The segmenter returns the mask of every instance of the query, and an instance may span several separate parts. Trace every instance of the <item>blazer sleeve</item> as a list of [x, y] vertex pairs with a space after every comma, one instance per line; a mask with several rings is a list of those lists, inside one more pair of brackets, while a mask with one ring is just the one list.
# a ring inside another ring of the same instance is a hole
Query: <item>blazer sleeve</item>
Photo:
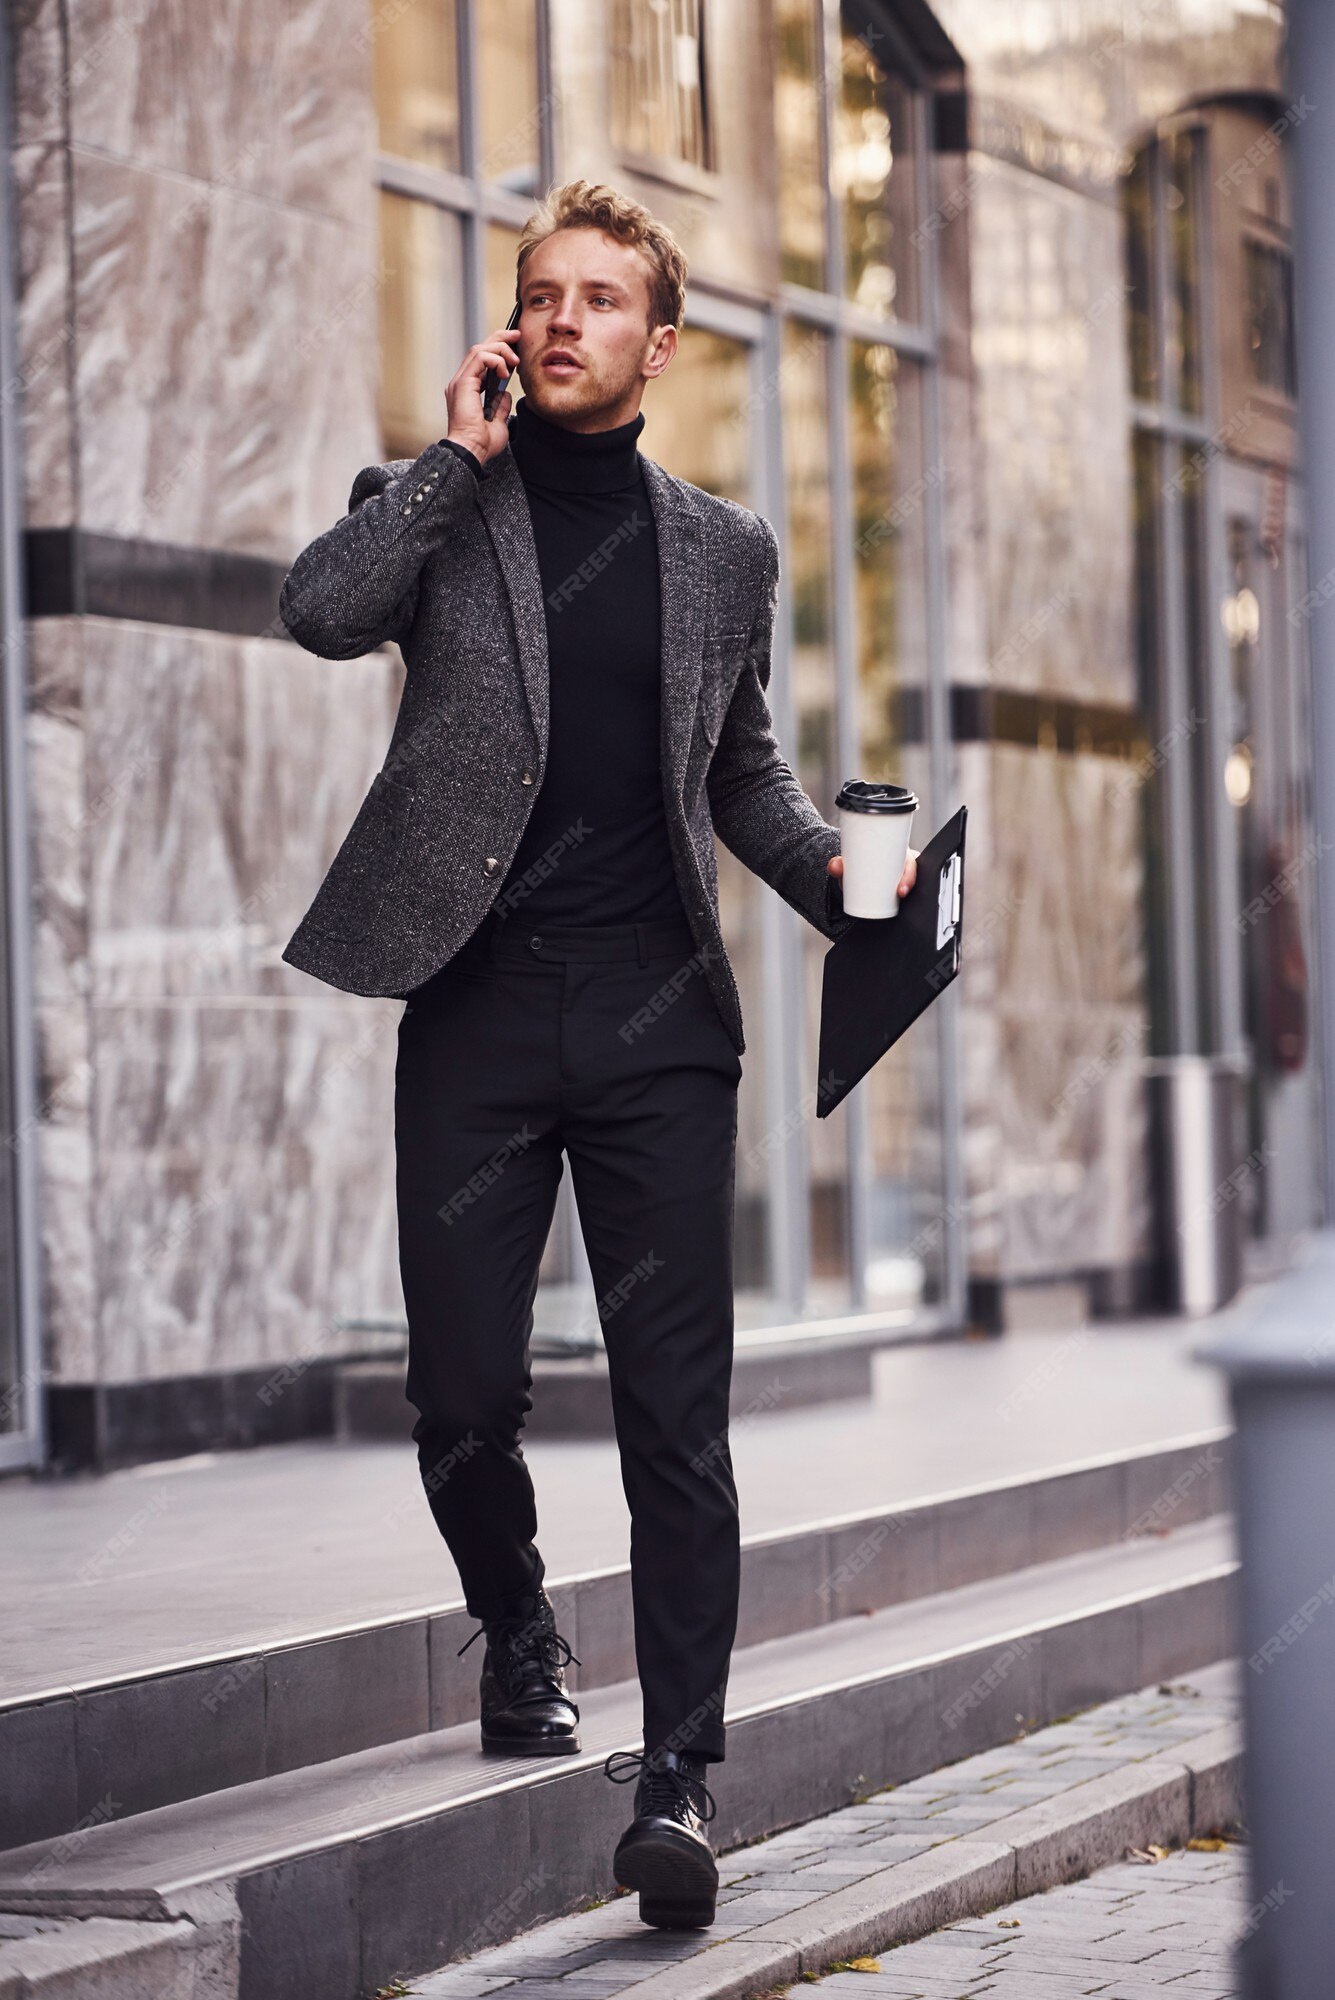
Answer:
[[827, 938], [838, 938], [858, 920], [843, 913], [841, 883], [828, 873], [828, 860], [840, 850], [840, 833], [823, 819], [782, 756], [775, 736], [766, 694], [771, 672], [780, 569], [777, 539], [769, 522], [757, 516], [764, 538], [762, 578], [744, 665], [731, 699], [705, 781], [714, 827], [726, 846]]
[[302, 647], [325, 659], [351, 659], [369, 652], [387, 640], [403, 641], [416, 613], [420, 574], [427, 559], [442, 546], [461, 507], [473, 506], [478, 474], [443, 439], [429, 445], [417, 458], [364, 467], [353, 481], [346, 516], [307, 545], [294, 562], [281, 587], [278, 608], [283, 626]]

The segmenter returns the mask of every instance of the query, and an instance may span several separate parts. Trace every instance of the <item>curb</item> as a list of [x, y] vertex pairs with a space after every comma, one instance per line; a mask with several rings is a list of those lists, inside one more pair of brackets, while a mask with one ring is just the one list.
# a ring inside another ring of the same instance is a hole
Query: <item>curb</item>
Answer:
[[754, 1928], [742, 1942], [721, 1941], [679, 1965], [634, 1984], [634, 2000], [743, 2000], [829, 1968], [833, 1961], [876, 1953], [1048, 1888], [1080, 1878], [1123, 1857], [1128, 1847], [1177, 1843], [1241, 1820], [1242, 1749], [1240, 1729], [1231, 1723], [1188, 1740], [1171, 1755], [1144, 1759], [1078, 1785], [1054, 1799], [999, 1818], [971, 1835], [949, 1838], [924, 1855], [891, 1866], [794, 1913]]

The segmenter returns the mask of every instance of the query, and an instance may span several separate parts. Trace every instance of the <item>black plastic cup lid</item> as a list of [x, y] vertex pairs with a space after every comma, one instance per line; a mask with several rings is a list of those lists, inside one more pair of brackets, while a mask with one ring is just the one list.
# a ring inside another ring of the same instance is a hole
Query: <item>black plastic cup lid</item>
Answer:
[[868, 780], [847, 780], [842, 786], [834, 801], [836, 807], [872, 813], [893, 814], [911, 813], [917, 810], [920, 801], [912, 790], [898, 785]]

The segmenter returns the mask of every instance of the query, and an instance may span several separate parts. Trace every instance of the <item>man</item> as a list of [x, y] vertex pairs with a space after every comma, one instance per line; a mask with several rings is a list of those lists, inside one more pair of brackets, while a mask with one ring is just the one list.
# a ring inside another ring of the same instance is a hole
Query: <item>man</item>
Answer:
[[[359, 472], [346, 517], [302, 552], [285, 581], [279, 609], [294, 638], [320, 656], [344, 660], [396, 639], [408, 672], [387, 759], [283, 957], [344, 991], [401, 997], [395, 1116], [400, 1261], [409, 1326], [408, 1392], [424, 1488], [486, 1642], [480, 1686], [483, 1748], [532, 1755], [578, 1750], [578, 1717], [537, 1545], [534, 1493], [519, 1441], [532, 1384], [526, 1354], [539, 1266], [566, 1154], [600, 1303], [630, 1532], [634, 1638], [644, 1706], [643, 1754], [609, 1757], [608, 1777], [637, 1777], [633, 1819], [615, 1850], [616, 1880], [640, 1891], [642, 1919], [669, 1927], [713, 1922], [717, 1881], [704, 1767], [724, 1758], [724, 1696], [735, 1629], [741, 1550], [727, 1423], [733, 1335], [732, 1231], [741, 1009], [719, 929], [714, 833], [828, 938], [843, 933], [838, 832], [822, 819], [778, 752], [766, 699], [779, 570], [775, 534], [761, 516], [673, 477], [637, 450], [644, 388], [672, 362], [683, 314], [686, 262], [668, 230], [611, 187], [578, 181], [552, 191], [527, 223], [516, 252], [520, 322], [473, 345], [446, 388], [447, 435], [415, 458]], [[517, 408], [507, 388], [489, 420], [480, 393], [488, 369], [524, 385]]]

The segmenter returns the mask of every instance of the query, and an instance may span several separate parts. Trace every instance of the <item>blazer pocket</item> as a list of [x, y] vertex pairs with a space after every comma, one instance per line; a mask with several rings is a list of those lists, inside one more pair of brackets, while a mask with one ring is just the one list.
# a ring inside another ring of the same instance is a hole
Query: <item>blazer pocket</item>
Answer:
[[316, 894], [304, 921], [324, 934], [350, 941], [365, 935], [378, 918], [402, 858], [416, 795], [412, 789], [380, 772], [374, 779]]
[[717, 745], [735, 688], [738, 668], [749, 634], [747, 627], [736, 630], [710, 633], [704, 645], [702, 676], [697, 708], [697, 720], [710, 745]]

